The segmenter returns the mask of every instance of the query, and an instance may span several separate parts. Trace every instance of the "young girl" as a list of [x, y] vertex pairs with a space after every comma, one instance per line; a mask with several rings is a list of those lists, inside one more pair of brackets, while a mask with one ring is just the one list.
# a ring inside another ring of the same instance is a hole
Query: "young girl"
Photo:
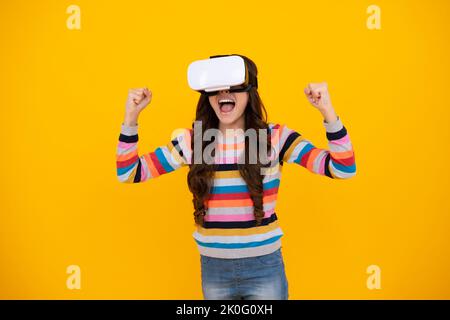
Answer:
[[[137, 183], [146, 181], [185, 166], [189, 166], [188, 187], [193, 194], [194, 218], [197, 226], [193, 235], [200, 253], [202, 288], [204, 299], [288, 299], [288, 287], [281, 250], [281, 237], [283, 233], [278, 223], [275, 207], [283, 163], [296, 163], [316, 174], [335, 179], [351, 178], [356, 172], [354, 152], [346, 129], [335, 112], [331, 103], [326, 83], [309, 84], [304, 91], [308, 100], [322, 115], [329, 149], [317, 148], [300, 134], [284, 125], [267, 122], [267, 114], [257, 90], [257, 68], [253, 61], [241, 55], [244, 60], [248, 71], [249, 83], [212, 93], [201, 92], [196, 111], [196, 123], [202, 123], [201, 132], [186, 128], [178, 131], [173, 140], [149, 153], [139, 154], [137, 149], [138, 135], [138, 118], [141, 112], [152, 100], [152, 92], [146, 88], [129, 90], [124, 121], [121, 127], [117, 151], [117, 173], [119, 181], [127, 183]], [[276, 163], [268, 167], [259, 160], [254, 163], [236, 161], [242, 157], [248, 159], [251, 154], [249, 144], [243, 132], [248, 129], [265, 129], [269, 134], [266, 140], [267, 150], [276, 151]], [[213, 163], [198, 162], [191, 160], [199, 153], [204, 151], [212, 142], [202, 141], [200, 149], [194, 147], [194, 137], [212, 128], [218, 129], [222, 133], [214, 143]], [[263, 166], [268, 169], [265, 174], [261, 174]]]

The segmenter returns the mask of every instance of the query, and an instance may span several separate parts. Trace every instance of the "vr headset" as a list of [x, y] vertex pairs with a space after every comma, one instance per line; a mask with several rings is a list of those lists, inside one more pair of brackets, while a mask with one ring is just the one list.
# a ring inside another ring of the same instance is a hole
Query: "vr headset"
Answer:
[[254, 79], [250, 79], [248, 70], [244, 59], [238, 55], [233, 54], [231, 55], [218, 55], [212, 56], [208, 59], [193, 61], [188, 67], [187, 77], [190, 88], [203, 94], [209, 96], [217, 94], [219, 90], [228, 90], [231, 92], [240, 92], [249, 91], [252, 87], [257, 88], [258, 86], [256, 76]]

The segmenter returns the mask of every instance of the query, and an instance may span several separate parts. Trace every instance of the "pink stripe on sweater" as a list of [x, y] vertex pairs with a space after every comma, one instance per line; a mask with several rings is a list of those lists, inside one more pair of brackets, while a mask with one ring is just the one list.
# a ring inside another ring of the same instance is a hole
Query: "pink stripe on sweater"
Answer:
[[333, 144], [342, 145], [348, 143], [350, 141], [349, 136], [347, 133], [345, 136], [337, 140], [334, 140], [328, 141]]
[[226, 158], [220, 158], [216, 160], [216, 164], [228, 164], [237, 163], [238, 161], [238, 157], [230, 157]]
[[319, 170], [319, 174], [320, 174], [324, 175], [325, 173], [325, 164], [326, 154], [322, 159], [320, 163]]
[[[145, 170], [145, 169], [144, 165], [141, 165], [141, 181], [145, 181], [147, 177]], [[140, 161], [144, 161], [146, 160], [142, 160]]]
[[122, 141], [119, 141], [118, 146], [119, 148], [126, 149], [131, 147], [135, 144], [136, 144], [135, 142], [131, 143], [127, 143]]

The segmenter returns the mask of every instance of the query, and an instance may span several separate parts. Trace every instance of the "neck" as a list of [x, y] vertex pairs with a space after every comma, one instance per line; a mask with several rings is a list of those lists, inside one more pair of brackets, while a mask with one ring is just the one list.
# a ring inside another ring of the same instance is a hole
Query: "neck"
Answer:
[[244, 116], [242, 116], [234, 122], [229, 124], [225, 123], [219, 122], [219, 129], [224, 136], [226, 135], [226, 131], [227, 129], [231, 129], [235, 130], [240, 129], [245, 130], [245, 120]]

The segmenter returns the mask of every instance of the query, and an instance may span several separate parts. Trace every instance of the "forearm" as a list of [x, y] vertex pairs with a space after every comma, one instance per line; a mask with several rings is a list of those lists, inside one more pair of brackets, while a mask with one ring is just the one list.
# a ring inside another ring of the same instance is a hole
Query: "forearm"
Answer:
[[137, 146], [138, 141], [137, 126], [130, 126], [123, 124], [121, 128], [117, 149], [116, 158], [117, 174], [119, 181], [129, 183], [140, 182], [141, 170], [140, 160], [139, 158]]
[[338, 178], [342, 179], [353, 177], [356, 173], [356, 167], [353, 147], [349, 135], [339, 116], [335, 121], [329, 122], [324, 119], [324, 125], [326, 129], [326, 134], [328, 141], [328, 150], [324, 149], [323, 152], [323, 157], [320, 162], [320, 170], [319, 171], [332, 178]]
[[126, 113], [124, 119], [123, 124], [129, 127], [132, 127], [137, 125], [138, 117], [139, 116], [132, 113]]
[[337, 115], [334, 109], [335, 108], [329, 108], [325, 109], [319, 109], [319, 110], [323, 117], [326, 122], [327, 123], [331, 123], [336, 121], [337, 119]]

